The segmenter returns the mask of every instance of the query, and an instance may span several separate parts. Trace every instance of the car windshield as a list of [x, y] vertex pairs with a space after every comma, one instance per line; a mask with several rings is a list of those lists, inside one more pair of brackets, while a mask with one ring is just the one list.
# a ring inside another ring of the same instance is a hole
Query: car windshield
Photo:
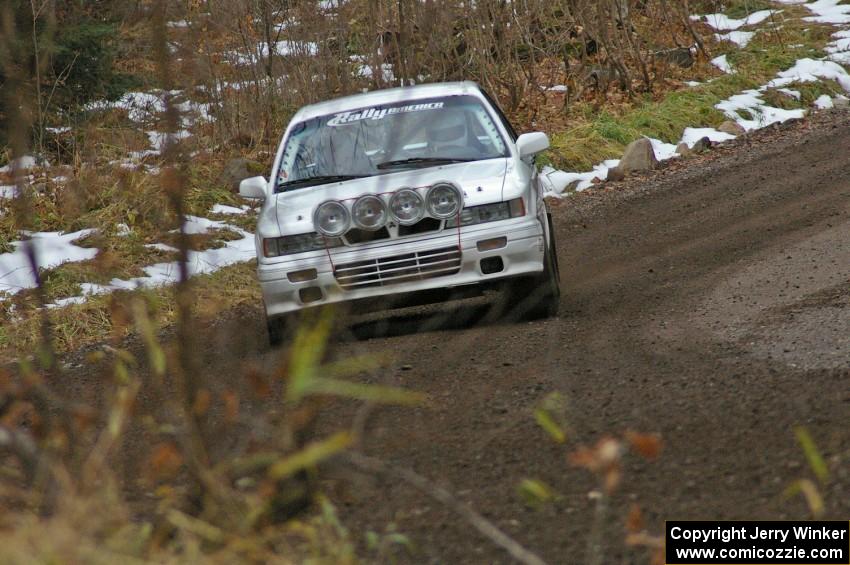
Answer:
[[489, 112], [479, 99], [473, 96], [459, 95], [373, 106], [317, 117], [295, 124], [287, 138], [278, 170], [276, 191], [284, 191], [408, 169], [451, 163], [506, 157], [508, 153], [506, 144]]

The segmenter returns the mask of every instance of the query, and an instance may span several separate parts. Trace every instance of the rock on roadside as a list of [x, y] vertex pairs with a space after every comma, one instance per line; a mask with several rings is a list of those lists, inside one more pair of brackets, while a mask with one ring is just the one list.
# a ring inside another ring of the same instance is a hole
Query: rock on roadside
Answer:
[[625, 174], [619, 165], [609, 169], [607, 174], [606, 181], [611, 182], [617, 182], [625, 179]]
[[616, 167], [609, 169], [606, 181], [617, 181], [622, 180], [631, 173], [649, 171], [657, 167], [658, 163], [651, 141], [647, 138], [641, 138], [629, 144], [626, 148], [623, 156], [619, 163]]
[[626, 174], [637, 172], [646, 171], [654, 169], [658, 164], [658, 160], [655, 154], [651, 141], [646, 138], [641, 138], [629, 144], [626, 148], [623, 157], [618, 166]]
[[736, 122], [730, 120], [726, 120], [717, 128], [717, 132], [718, 131], [732, 135], [737, 136], [745, 135], [747, 133], [745, 128]]
[[691, 148], [691, 151], [695, 153], [700, 153], [709, 150], [712, 146], [712, 141], [707, 137], [703, 137], [696, 141]]

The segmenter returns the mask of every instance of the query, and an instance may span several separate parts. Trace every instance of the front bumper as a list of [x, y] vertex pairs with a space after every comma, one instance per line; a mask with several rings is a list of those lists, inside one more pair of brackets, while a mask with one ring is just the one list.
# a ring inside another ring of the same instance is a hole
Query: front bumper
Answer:
[[[286, 257], [276, 259], [274, 263], [261, 263], [258, 267], [258, 275], [268, 316], [275, 317], [307, 307], [469, 285], [490, 283], [507, 278], [538, 273], [543, 270], [545, 249], [544, 234], [540, 221], [534, 216], [464, 227], [460, 230], [448, 228], [437, 234], [384, 241], [361, 246], [340, 248], [300, 255], [294, 259]], [[488, 251], [479, 251], [478, 242], [500, 237], [507, 238], [504, 247]], [[316, 279], [292, 283], [287, 274], [309, 269], [316, 269]], [[418, 269], [433, 269], [428, 278], [406, 277], [399, 282], [392, 277], [400, 272], [409, 273]], [[492, 269], [493, 261], [482, 271], [481, 260], [501, 257], [501, 271], [484, 274]], [[360, 282], [351, 285], [351, 279], [338, 278], [333, 269], [358, 274]], [[375, 272], [367, 280], [359, 274]], [[423, 258], [418, 264], [416, 258]]]

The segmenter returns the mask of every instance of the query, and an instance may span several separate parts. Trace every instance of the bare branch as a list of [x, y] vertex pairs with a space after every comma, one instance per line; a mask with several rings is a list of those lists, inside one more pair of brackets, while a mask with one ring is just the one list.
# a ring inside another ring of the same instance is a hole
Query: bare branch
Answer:
[[378, 459], [354, 452], [342, 455], [352, 465], [368, 472], [396, 476], [445, 505], [458, 514], [490, 541], [507, 551], [513, 558], [527, 565], [546, 565], [542, 559], [502, 531], [497, 526], [466, 504], [457, 500], [453, 493], [409, 469], [393, 467]]

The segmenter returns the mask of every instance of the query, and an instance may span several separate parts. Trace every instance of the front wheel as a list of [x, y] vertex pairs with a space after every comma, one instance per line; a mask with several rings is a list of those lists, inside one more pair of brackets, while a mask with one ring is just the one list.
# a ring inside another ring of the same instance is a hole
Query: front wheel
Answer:
[[505, 310], [509, 317], [517, 319], [535, 320], [556, 317], [558, 313], [560, 301], [560, 291], [557, 252], [554, 237], [554, 232], [550, 222], [550, 240], [544, 256], [544, 268], [541, 274], [533, 277], [517, 279], [508, 283], [504, 299], [506, 303]]
[[267, 325], [269, 344], [272, 348], [280, 347], [287, 339], [292, 337], [294, 326], [294, 318], [292, 314], [285, 315], [272, 318], [267, 318]]

